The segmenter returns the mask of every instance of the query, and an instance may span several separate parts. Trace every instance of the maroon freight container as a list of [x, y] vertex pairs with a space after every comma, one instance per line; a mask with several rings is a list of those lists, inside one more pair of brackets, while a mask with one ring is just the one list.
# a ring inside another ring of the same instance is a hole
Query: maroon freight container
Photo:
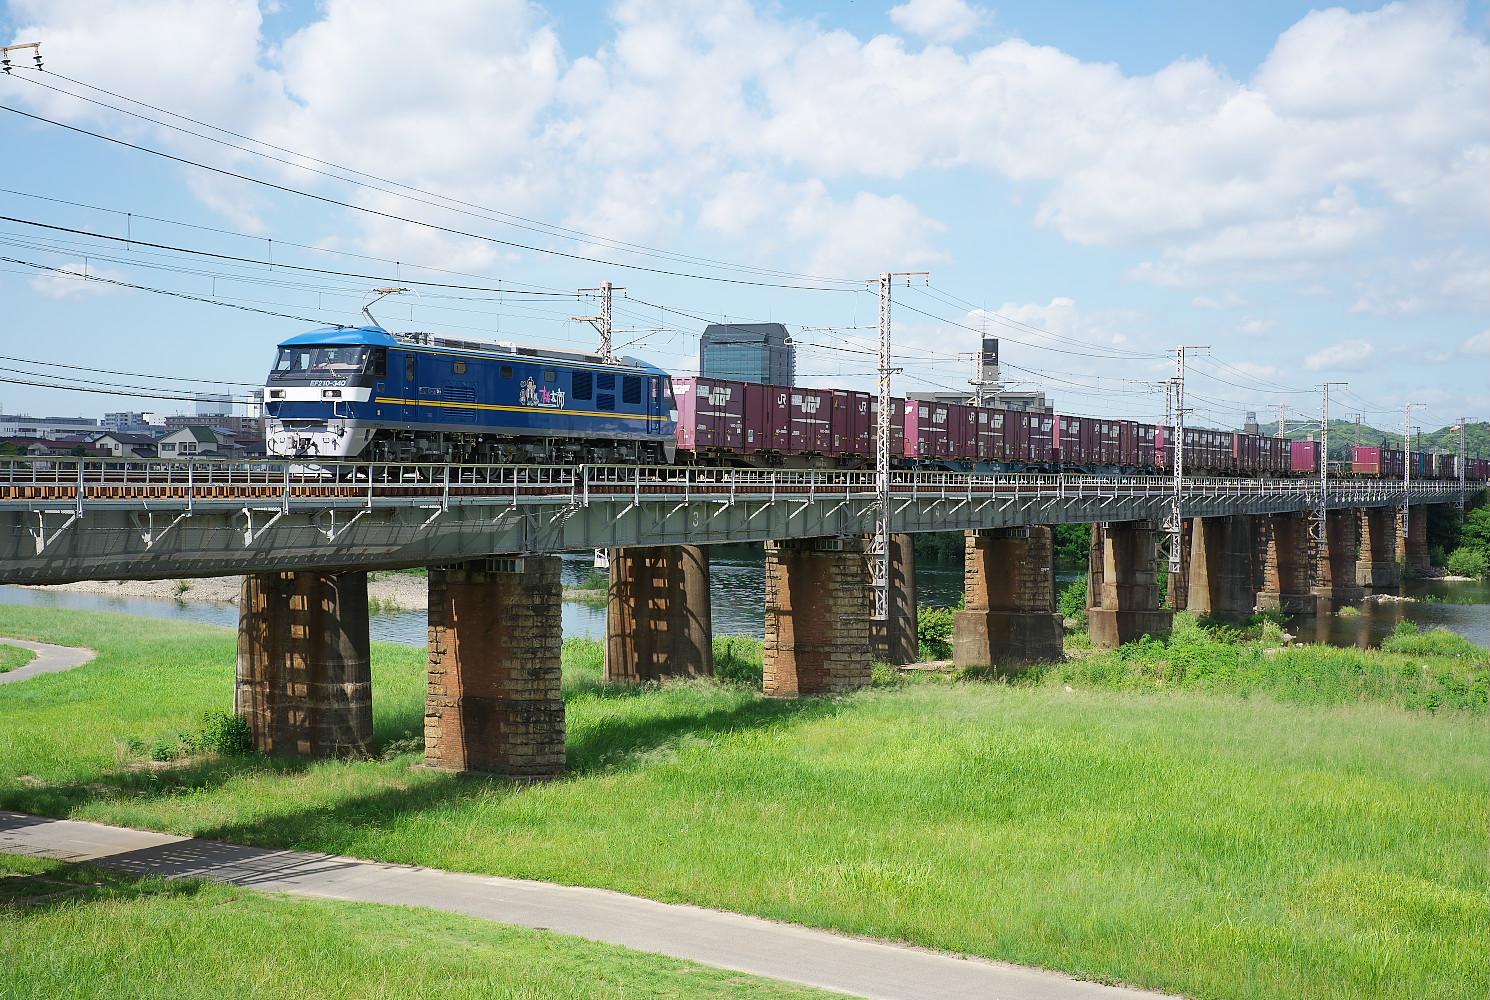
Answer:
[[1448, 480], [1457, 478], [1456, 454], [1440, 454], [1434, 457], [1434, 477], [1440, 480]]
[[1233, 468], [1238, 472], [1254, 474], [1262, 470], [1262, 439], [1257, 435], [1242, 433], [1232, 434], [1232, 446]]
[[1156, 442], [1159, 431], [1159, 426], [1139, 423], [1135, 425], [1136, 453], [1136, 463], [1138, 467], [1144, 469], [1157, 467]]
[[949, 429], [954, 437], [954, 455], [960, 462], [976, 462], [980, 457], [978, 410], [977, 406], [957, 404], [951, 407], [951, 421]]
[[1291, 441], [1290, 445], [1291, 455], [1291, 471], [1297, 473], [1317, 474], [1320, 470], [1319, 463], [1319, 443], [1314, 441]]
[[[892, 460], [898, 460], [908, 457], [906, 447], [906, 423], [905, 400], [900, 398], [892, 398], [890, 452]], [[877, 449], [878, 435], [878, 397], [870, 397], [869, 402], [869, 433], [871, 446]]]
[[1056, 462], [1054, 432], [1054, 415], [1034, 413], [1028, 415], [1029, 440], [1028, 447], [1029, 461], [1047, 466]]
[[787, 403], [788, 388], [756, 383], [744, 383], [744, 424], [745, 428], [744, 447], [747, 452], [785, 454], [790, 451], [789, 410]]
[[872, 449], [869, 421], [870, 398], [868, 393], [856, 391], [833, 389], [832, 394], [832, 444], [830, 453], [836, 457], [870, 456]]

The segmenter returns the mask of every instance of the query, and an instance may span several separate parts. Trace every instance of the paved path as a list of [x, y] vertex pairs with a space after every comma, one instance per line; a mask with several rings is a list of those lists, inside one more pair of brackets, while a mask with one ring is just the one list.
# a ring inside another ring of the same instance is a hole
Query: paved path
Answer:
[[203, 878], [266, 891], [367, 902], [428, 907], [528, 927], [565, 933], [722, 968], [883, 1000], [947, 1000], [952, 997], [998, 1000], [1134, 1000], [1161, 995], [1073, 980], [1057, 973], [949, 956], [693, 906], [666, 904], [609, 891], [371, 862], [321, 854], [254, 848], [88, 823], [0, 811], [0, 851], [93, 863], [141, 875]]
[[4, 637], [0, 637], [0, 642], [33, 650], [38, 654], [26, 665], [0, 674], [0, 685], [22, 681], [41, 674], [60, 672], [83, 665], [97, 656], [96, 652], [85, 648], [54, 645]]

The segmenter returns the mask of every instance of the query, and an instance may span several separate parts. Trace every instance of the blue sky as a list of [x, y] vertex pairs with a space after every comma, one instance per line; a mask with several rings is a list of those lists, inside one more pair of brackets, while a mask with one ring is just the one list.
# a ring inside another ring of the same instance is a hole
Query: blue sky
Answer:
[[[356, 322], [372, 285], [424, 281], [377, 310], [388, 326], [587, 347], [595, 303], [570, 294], [609, 279], [627, 290], [617, 301], [618, 342], [674, 371], [690, 371], [703, 324], [720, 319], [784, 321], [802, 346], [799, 367], [813, 384], [868, 384], [877, 304], [863, 282], [883, 270], [931, 273], [895, 290], [896, 391], [965, 386], [980, 329], [1002, 337], [1008, 377], [1046, 390], [1064, 412], [1156, 418], [1176, 343], [1211, 345], [1189, 367], [1196, 420], [1224, 428], [1287, 403], [1290, 421], [1318, 417], [1320, 381], [1338, 381], [1331, 414], [1399, 428], [1406, 401], [1424, 428], [1490, 415], [1490, 54], [1485, 3], [1410, 2], [1313, 10], [1304, 3], [968, 3], [963, 0], [822, 4], [634, 0], [608, 5], [462, 0], [417, 5], [371, 0], [294, 3], [152, 0], [103, 6], [78, 0], [15, 0], [0, 12], [0, 38], [41, 43], [47, 71], [0, 76], [0, 189], [0, 258], [3, 330], [0, 410], [44, 415], [182, 407], [166, 397], [213, 384], [86, 373], [68, 365], [199, 380], [257, 383], [278, 341], [319, 323]], [[182, 124], [131, 100], [291, 151], [208, 142], [141, 116]], [[71, 375], [145, 394], [130, 398], [24, 385]], [[62, 128], [64, 124], [265, 182], [257, 184]], [[341, 176], [308, 172], [306, 156]]]

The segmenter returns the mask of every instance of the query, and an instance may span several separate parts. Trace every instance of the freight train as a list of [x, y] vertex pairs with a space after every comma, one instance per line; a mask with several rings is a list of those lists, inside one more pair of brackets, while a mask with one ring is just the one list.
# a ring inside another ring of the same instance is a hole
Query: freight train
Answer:
[[[482, 464], [657, 464], [838, 469], [868, 468], [874, 461], [877, 398], [858, 390], [778, 386], [699, 376], [677, 377], [633, 357], [609, 361], [596, 354], [506, 342], [387, 331], [370, 327], [319, 329], [282, 341], [263, 393], [268, 454], [308, 461], [440, 462]], [[1171, 429], [1131, 420], [1073, 416], [897, 398], [891, 417], [891, 454], [897, 468], [979, 473], [1072, 472], [1099, 474], [1162, 474], [1174, 459]], [[1195, 475], [1276, 477], [1319, 474], [1319, 443], [1187, 427], [1184, 432], [1184, 466]], [[1458, 478], [1452, 457], [1359, 448], [1350, 474], [1401, 479], [1404, 461], [1412, 460], [1414, 479]], [[1485, 480], [1490, 463], [1474, 458], [1466, 478]]]

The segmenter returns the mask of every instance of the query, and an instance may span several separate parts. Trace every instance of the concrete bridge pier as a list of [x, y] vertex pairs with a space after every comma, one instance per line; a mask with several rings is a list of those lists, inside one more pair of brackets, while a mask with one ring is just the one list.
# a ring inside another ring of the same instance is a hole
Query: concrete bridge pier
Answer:
[[266, 755], [315, 759], [368, 756], [373, 744], [366, 573], [332, 573], [300, 571], [246, 575], [241, 589], [235, 710], [248, 720], [254, 746]]
[[1406, 529], [1399, 539], [1397, 547], [1399, 561], [1407, 570], [1423, 577], [1432, 569], [1427, 538], [1427, 505], [1417, 504], [1407, 507]]
[[1057, 614], [1053, 533], [1047, 525], [969, 531], [965, 533], [965, 610], [954, 612], [953, 657], [956, 667], [995, 667], [1020, 672], [1031, 663], [1059, 661], [1063, 655], [1063, 617]]
[[1225, 621], [1243, 622], [1253, 613], [1257, 602], [1254, 586], [1253, 547], [1253, 525], [1251, 515], [1230, 515], [1226, 516], [1193, 519], [1191, 523], [1187, 581], [1188, 594], [1185, 606], [1198, 614]]
[[1305, 519], [1295, 514], [1275, 514], [1257, 517], [1261, 538], [1259, 563], [1262, 571], [1262, 585], [1257, 596], [1257, 610], [1262, 611], [1276, 610], [1289, 614], [1314, 614], [1319, 600], [1309, 589], [1309, 568], [1314, 557]]
[[919, 655], [919, 644], [917, 620], [917, 595], [915, 575], [914, 535], [895, 532], [889, 536], [889, 619], [887, 623], [871, 621], [870, 632], [871, 654], [874, 659], [897, 665], [917, 662]]
[[708, 547], [676, 545], [620, 548], [610, 550], [610, 581], [604, 675], [607, 680], [619, 682], [643, 682], [671, 677], [712, 675], [714, 671], [712, 649], [712, 611], [709, 584], [710, 560]]
[[1369, 507], [1359, 509], [1359, 557], [1356, 563], [1356, 584], [1380, 590], [1399, 588], [1401, 580], [1398, 558], [1397, 519], [1395, 510], [1385, 507]]
[[1356, 580], [1356, 572], [1359, 518], [1356, 510], [1351, 508], [1338, 508], [1327, 511], [1324, 528], [1325, 538], [1325, 549], [1322, 559], [1316, 550], [1315, 583], [1313, 591], [1317, 598], [1317, 613], [1322, 614], [1333, 613], [1344, 607], [1361, 601], [1365, 593]]
[[766, 605], [763, 691], [767, 696], [784, 697], [849, 691], [868, 686], [871, 680], [869, 625], [872, 608], [865, 556], [866, 542], [864, 538], [828, 536], [766, 542]]
[[560, 691], [562, 645], [560, 563], [558, 556], [494, 557], [429, 569], [428, 688], [425, 721], [426, 765], [445, 770], [495, 773], [518, 779], [545, 779], [562, 775], [565, 764], [565, 710]]
[[1089, 631], [1095, 645], [1112, 647], [1141, 638], [1144, 634], [1166, 635], [1172, 626], [1173, 611], [1161, 609], [1156, 569], [1157, 531], [1152, 521], [1101, 522], [1094, 526], [1089, 559], [1088, 601]]

